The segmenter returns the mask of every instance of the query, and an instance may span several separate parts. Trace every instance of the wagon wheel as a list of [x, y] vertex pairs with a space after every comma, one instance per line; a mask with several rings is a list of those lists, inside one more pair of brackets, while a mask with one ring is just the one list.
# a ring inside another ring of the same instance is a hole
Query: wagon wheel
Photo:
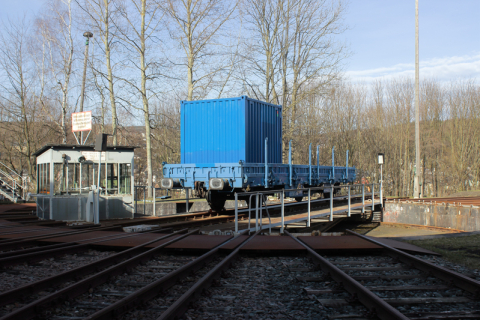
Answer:
[[207, 194], [207, 201], [210, 207], [213, 211], [220, 212], [224, 210], [225, 203], [227, 198], [217, 192], [213, 191], [213, 192], [209, 190]]

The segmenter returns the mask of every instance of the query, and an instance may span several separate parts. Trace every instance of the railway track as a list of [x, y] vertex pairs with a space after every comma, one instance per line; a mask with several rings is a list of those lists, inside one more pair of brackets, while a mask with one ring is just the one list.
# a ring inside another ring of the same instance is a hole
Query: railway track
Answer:
[[[361, 253], [321, 256], [307, 245], [287, 232], [285, 236], [290, 237], [304, 247], [307, 256], [244, 256], [240, 259], [240, 249], [254, 238], [254, 234], [236, 243], [231, 253], [219, 250], [229, 239], [201, 255], [181, 255], [161, 250], [167, 246], [197, 232], [193, 231], [186, 233], [173, 233], [120, 252], [107, 251], [101, 254], [91, 249], [79, 255], [65, 255], [58, 259], [46, 259], [1, 269], [0, 281], [5, 282], [11, 276], [24, 276], [22, 281], [15, 281], [0, 294], [0, 319], [104, 319], [123, 318], [174, 319], [183, 315], [193, 319], [244, 318], [267, 319], [272, 318], [325, 319], [364, 319], [369, 318], [394, 319], [480, 319], [480, 304], [477, 300], [480, 292], [480, 282], [350, 231], [354, 235], [383, 247], [382, 253]], [[56, 263], [59, 271], [44, 272]], [[25, 276], [30, 274], [44, 274], [41, 279]], [[71, 267], [62, 269], [58, 264], [69, 262]], [[156, 242], [161, 244], [150, 249], [146, 247]]]
[[[18, 264], [28, 262], [30, 263], [48, 258], [60, 256], [66, 254], [75, 254], [89, 249], [93, 245], [100, 245], [104, 242], [115, 240], [120, 240], [124, 241], [142, 234], [164, 232], [168, 230], [160, 228], [154, 228], [154, 229], [137, 233], [113, 234], [103, 235], [76, 241], [77, 242], [68, 242], [31, 248], [20, 250], [16, 250], [0, 253], [0, 265], [4, 267]], [[187, 229], [182, 230], [187, 232]]]
[[[94, 319], [107, 318], [128, 312], [130, 308], [137, 306], [139, 302], [146, 302], [152, 299], [169, 288], [175, 286], [174, 293], [179, 293], [183, 290], [189, 292], [192, 288], [185, 288], [177, 283], [181, 278], [188, 283], [190, 275], [196, 271], [195, 278], [208, 276], [212, 282], [222, 268], [215, 261], [220, 259], [225, 267], [238, 253], [238, 248], [225, 259], [221, 259], [220, 250], [222, 243], [199, 257], [175, 257], [163, 254], [160, 249], [199, 231], [195, 230], [174, 238], [146, 251], [142, 250], [146, 245], [159, 240], [158, 239], [66, 272], [0, 294], [0, 301], [5, 315], [0, 319], [29, 319], [35, 317], [51, 319], [55, 317], [77, 317], [79, 306], [82, 311], [80, 316]], [[27, 304], [16, 308], [9, 304], [20, 298], [24, 299], [27, 295]], [[43, 294], [39, 299], [37, 295], [41, 292], [46, 293], [45, 289], [49, 289], [54, 292]], [[62, 284], [66, 287], [56, 291], [54, 287]], [[242, 243], [247, 243], [252, 236]], [[91, 303], [93, 294], [95, 302]], [[61, 309], [57, 308], [59, 304], [63, 306]], [[156, 308], [162, 313], [162, 308]]]
[[[461, 274], [436, 265], [367, 237], [348, 230], [348, 232], [382, 247], [384, 251], [381, 256], [346, 257], [334, 257], [326, 258], [321, 256], [299, 240], [294, 239], [304, 246], [317, 267], [318, 266], [342, 288], [320, 286], [308, 287], [305, 293], [315, 295], [328, 295], [317, 300], [325, 307], [335, 307], [348, 305], [354, 303], [360, 303], [368, 309], [366, 315], [378, 317], [382, 319], [476, 319], [480, 318], [480, 305], [478, 301], [480, 290], [480, 282]], [[319, 281], [314, 278], [303, 278], [304, 281]], [[347, 315], [338, 315], [340, 319]], [[349, 296], [344, 296], [347, 291]]]
[[[280, 254], [242, 255], [240, 249], [256, 236], [226, 239], [205, 253], [168, 250], [164, 248], [197, 233], [199, 229], [191, 230], [195, 223], [181, 224], [179, 220], [173, 221], [139, 234], [99, 233], [74, 242], [40, 245], [38, 241], [52, 237], [108, 230], [117, 226], [99, 227], [77, 230], [58, 228], [41, 235], [34, 232], [41, 232], [44, 228], [36, 228], [24, 238], [22, 229], [4, 228], [1, 233], [16, 234], [18, 238], [0, 240], [0, 319], [127, 319], [175, 319], [182, 316], [192, 319], [244, 318], [265, 319], [278, 318], [311, 319], [480, 319], [480, 282], [465, 275], [460, 274], [351, 231], [346, 232], [382, 247], [382, 251], [330, 253], [322, 256], [288, 232], [284, 234], [305, 249], [293, 256]], [[143, 234], [171, 232], [181, 226], [188, 227], [176, 232], [160, 235], [126, 250], [107, 248], [101, 251], [92, 248], [91, 244], [98, 245], [111, 240], [128, 241]], [[194, 221], [200, 225], [202, 220], [197, 214], [188, 214], [185, 222]], [[229, 241], [235, 244], [228, 251], [220, 248]]]

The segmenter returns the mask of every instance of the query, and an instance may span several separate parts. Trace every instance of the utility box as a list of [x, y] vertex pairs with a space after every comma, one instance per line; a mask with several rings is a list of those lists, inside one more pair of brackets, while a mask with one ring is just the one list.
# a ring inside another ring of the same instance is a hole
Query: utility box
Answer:
[[181, 164], [210, 165], [216, 163], [237, 163], [241, 161], [248, 163], [265, 163], [265, 138], [268, 138], [268, 163], [282, 163], [282, 107], [280, 106], [252, 99], [245, 96], [241, 97], [195, 101], [181, 101]]

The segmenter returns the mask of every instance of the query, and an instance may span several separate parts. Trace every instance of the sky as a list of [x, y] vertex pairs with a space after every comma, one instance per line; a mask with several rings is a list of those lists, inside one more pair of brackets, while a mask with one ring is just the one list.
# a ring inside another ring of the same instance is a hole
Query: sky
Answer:
[[[415, 0], [349, 0], [345, 22], [349, 28], [342, 36], [352, 53], [345, 66], [346, 75], [355, 81], [364, 81], [368, 82], [377, 79], [386, 79], [399, 76], [414, 77], [415, 67]], [[443, 81], [470, 78], [480, 79], [480, 0], [419, 0], [419, 54], [420, 76]]]
[[[414, 77], [415, 47], [415, 0], [347, 0], [347, 12], [343, 19], [349, 29], [338, 39], [347, 44], [352, 54], [345, 62], [345, 75], [352, 80], [368, 82], [378, 79], [386, 79], [399, 76]], [[420, 76], [441, 81], [447, 81], [461, 79], [480, 79], [480, 0], [419, 0], [419, 34]], [[33, 16], [42, 6], [44, 0], [0, 0], [0, 19], [17, 19], [25, 16]]]

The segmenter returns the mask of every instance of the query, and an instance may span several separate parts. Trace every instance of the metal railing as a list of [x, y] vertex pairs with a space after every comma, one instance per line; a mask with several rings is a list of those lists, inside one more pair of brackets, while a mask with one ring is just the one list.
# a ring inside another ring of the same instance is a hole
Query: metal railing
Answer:
[[5, 187], [11, 191], [13, 198], [18, 197], [20, 191], [22, 197], [25, 201], [26, 183], [27, 177], [23, 177], [6, 165], [0, 161], [0, 179]]
[[[255, 208], [256, 230], [258, 230], [258, 225], [260, 220], [260, 229], [262, 228], [263, 224], [263, 207], [265, 207], [269, 220], [269, 225], [271, 225], [271, 219], [270, 215], [268, 211], [267, 200], [266, 195], [261, 193], [256, 193], [254, 194], [250, 194], [249, 200], [248, 213], [249, 220], [248, 223], [248, 229], [252, 228], [251, 227], [251, 207], [252, 209], [251, 203], [252, 197], [255, 196], [255, 201], [256, 205]], [[237, 194], [235, 194], [235, 204], [236, 212], [238, 212], [238, 203]], [[258, 205], [259, 199], [259, 195], [261, 195], [261, 197], [260, 201], [261, 201], [260, 209], [259, 211]], [[237, 222], [238, 215], [237, 213], [236, 216], [236, 220]], [[269, 231], [271, 234], [271, 228], [270, 226]], [[236, 232], [238, 232], [237, 229]]]
[[[371, 183], [373, 184], [361, 184], [321, 187], [317, 187], [298, 189], [284, 189], [278, 190], [246, 192], [235, 193], [235, 232], [238, 233], [238, 213], [248, 211], [249, 220], [247, 229], [251, 230], [251, 223], [250, 223], [252, 207], [250, 202], [254, 195], [256, 199], [255, 206], [255, 231], [263, 229], [262, 214], [263, 202], [260, 208], [260, 216], [259, 211], [258, 200], [260, 195], [263, 200], [265, 196], [277, 193], [280, 194], [280, 205], [272, 205], [267, 207], [265, 202], [265, 207], [268, 213], [268, 208], [272, 209], [277, 208], [281, 208], [281, 224], [280, 233], [284, 233], [285, 223], [285, 207], [290, 206], [294, 206], [305, 202], [285, 204], [285, 193], [307, 192], [307, 208], [306, 227], [311, 227], [311, 203], [325, 202], [329, 201], [329, 207], [330, 211], [328, 215], [329, 221], [333, 221], [334, 205], [333, 207], [334, 189], [346, 189], [347, 194], [343, 197], [347, 199], [348, 203], [346, 212], [349, 218], [351, 215], [351, 199], [354, 197], [361, 197], [362, 200], [361, 213], [365, 213], [365, 207], [371, 207], [374, 211], [374, 206], [378, 204], [383, 205], [381, 200], [383, 196], [382, 188], [382, 184]], [[239, 196], [249, 196], [249, 209], [238, 210], [238, 200]], [[312, 195], [313, 191], [323, 191], [330, 190], [329, 194], [329, 198], [316, 199], [312, 200]], [[365, 196], [371, 196], [371, 204], [365, 204]], [[272, 225], [270, 215], [268, 215], [270, 223], [267, 227], [271, 230]], [[378, 202], [375, 202], [375, 193], [379, 194]], [[366, 193], [366, 187], [371, 187], [371, 191]], [[352, 194], [355, 189], [362, 192]], [[376, 192], [375, 186], [379, 187], [379, 192]]]

